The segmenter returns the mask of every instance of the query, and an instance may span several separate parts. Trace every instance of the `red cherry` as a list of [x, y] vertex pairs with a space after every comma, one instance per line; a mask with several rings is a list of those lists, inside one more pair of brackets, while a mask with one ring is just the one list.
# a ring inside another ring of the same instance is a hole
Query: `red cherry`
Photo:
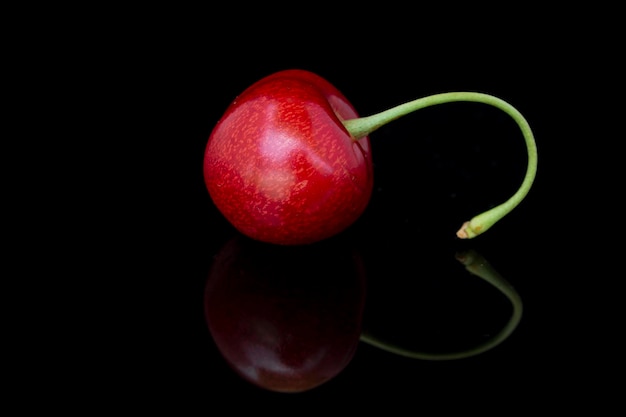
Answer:
[[453, 92], [437, 94], [408, 102], [368, 117], [360, 117], [342, 93], [320, 76], [304, 70], [285, 70], [270, 75], [253, 84], [233, 101], [212, 131], [205, 149], [203, 170], [206, 186], [215, 205], [232, 225], [242, 233], [256, 240], [285, 245], [310, 244], [335, 235], [352, 225], [365, 209], [372, 194], [373, 178], [369, 134], [389, 122], [425, 107], [457, 101], [478, 102], [496, 107], [508, 114], [518, 125], [524, 137], [528, 154], [528, 167], [521, 186], [508, 200], [466, 221], [456, 233], [459, 238], [473, 238], [485, 232], [517, 206], [529, 191], [535, 177], [537, 166], [537, 150], [533, 134], [528, 123], [518, 110], [503, 100], [487, 94], [471, 92]]
[[204, 301], [206, 323], [218, 349], [231, 368], [245, 380], [264, 389], [279, 392], [300, 392], [309, 390], [328, 382], [341, 373], [353, 358], [359, 343], [366, 296], [366, 280], [363, 264], [357, 252], [346, 249], [343, 243], [331, 240], [308, 246], [275, 246], [238, 236], [226, 244], [215, 258], [206, 283]]
[[355, 139], [343, 125], [342, 120], [357, 118], [357, 113], [342, 93], [324, 79], [310, 72], [299, 70], [286, 70], [271, 75], [253, 84], [234, 100], [211, 133], [204, 156], [204, 178], [212, 200], [225, 217], [242, 233], [257, 240], [280, 244], [308, 244], [333, 236], [350, 226], [362, 213], [368, 204], [373, 188], [372, 165], [369, 138]]

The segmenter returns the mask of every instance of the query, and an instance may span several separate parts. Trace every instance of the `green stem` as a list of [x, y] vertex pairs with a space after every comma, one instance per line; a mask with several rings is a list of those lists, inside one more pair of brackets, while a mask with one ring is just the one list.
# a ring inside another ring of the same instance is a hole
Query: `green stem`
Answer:
[[493, 106], [507, 113], [517, 124], [521, 130], [526, 144], [528, 159], [526, 174], [520, 187], [510, 198], [503, 203], [484, 212], [463, 223], [456, 235], [460, 238], [473, 238], [483, 233], [514, 209], [527, 195], [535, 178], [537, 167], [537, 150], [535, 140], [529, 124], [519, 111], [507, 102], [487, 94], [471, 92], [452, 92], [433, 95], [402, 104], [372, 116], [342, 121], [346, 128], [356, 140], [363, 138], [384, 125], [405, 115], [424, 108], [440, 104], [455, 102], [478, 102]]

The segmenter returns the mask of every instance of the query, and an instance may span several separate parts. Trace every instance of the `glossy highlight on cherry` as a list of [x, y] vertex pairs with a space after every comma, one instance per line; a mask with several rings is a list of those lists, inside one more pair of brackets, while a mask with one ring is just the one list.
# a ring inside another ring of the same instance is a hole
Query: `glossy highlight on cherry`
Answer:
[[537, 151], [533, 134], [526, 119], [510, 104], [491, 95], [472, 92], [455, 92], [438, 94], [414, 100], [368, 117], [360, 117], [354, 107], [338, 89], [319, 75], [306, 70], [290, 69], [271, 74], [250, 86], [231, 103], [210, 134], [204, 154], [203, 173], [208, 192], [217, 208], [238, 231], [255, 240], [282, 245], [300, 245], [314, 243], [339, 234], [351, 225], [362, 215], [370, 200], [374, 184], [370, 134], [391, 121], [425, 107], [458, 101], [478, 102], [493, 106], [509, 114], [518, 125], [525, 140], [528, 156], [527, 172], [520, 187], [508, 200], [466, 221], [457, 232], [457, 238], [468, 239], [482, 234], [516, 207], [528, 193], [536, 175]]

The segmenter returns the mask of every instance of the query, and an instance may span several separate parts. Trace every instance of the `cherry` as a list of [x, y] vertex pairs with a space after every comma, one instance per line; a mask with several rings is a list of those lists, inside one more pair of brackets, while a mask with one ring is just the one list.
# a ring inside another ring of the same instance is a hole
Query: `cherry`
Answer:
[[297, 70], [288, 70], [271, 75], [255, 83], [235, 99], [210, 135], [204, 158], [204, 177], [209, 192], [216, 206], [239, 231], [258, 240], [281, 244], [299, 244], [312, 243], [337, 234], [355, 221], [366, 208], [373, 189], [372, 162], [368, 137], [357, 142], [342, 124], [343, 120], [356, 118], [357, 114], [346, 98], [328, 82], [313, 73]]
[[205, 287], [204, 302], [206, 323], [218, 349], [231, 368], [244, 379], [258, 387], [277, 392], [304, 392], [326, 383], [341, 373], [353, 358], [359, 342], [364, 311], [366, 283], [364, 266], [358, 252], [347, 249], [345, 244], [332, 239], [306, 246], [278, 246], [260, 242], [238, 235], [225, 244], [213, 261]]
[[368, 117], [359, 117], [353, 106], [340, 91], [322, 77], [305, 70], [291, 69], [274, 73], [258, 81], [246, 89], [229, 105], [209, 136], [203, 160], [204, 179], [209, 193], [216, 207], [237, 230], [254, 239], [275, 244], [290, 245], [310, 244], [338, 234], [356, 221], [367, 207], [373, 188], [373, 170], [369, 134], [391, 121], [409, 113], [429, 106], [456, 101], [480, 102], [497, 107], [510, 115], [519, 125], [527, 145], [528, 167], [523, 183], [516, 193], [503, 203], [465, 222], [456, 234], [460, 238], [472, 238], [483, 233], [520, 203], [529, 191], [536, 173], [537, 153], [532, 131], [523, 116], [507, 102], [487, 94], [468, 92], [442, 93], [418, 99]]

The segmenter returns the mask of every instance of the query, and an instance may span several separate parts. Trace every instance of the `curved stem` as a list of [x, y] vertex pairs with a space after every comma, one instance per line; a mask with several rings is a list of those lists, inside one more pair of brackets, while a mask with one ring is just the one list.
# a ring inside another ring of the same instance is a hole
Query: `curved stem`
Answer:
[[482, 255], [475, 251], [470, 250], [456, 255], [456, 259], [463, 264], [468, 272], [483, 279], [497, 289], [508, 298], [512, 305], [512, 313], [506, 325], [495, 335], [483, 343], [468, 349], [444, 353], [419, 351], [407, 348], [385, 341], [369, 332], [363, 330], [360, 340], [363, 342], [388, 352], [409, 358], [427, 360], [455, 360], [474, 356], [487, 351], [500, 344], [511, 335], [518, 325], [522, 317], [523, 307], [522, 299], [514, 287], [497, 272]]
[[528, 159], [527, 170], [522, 183], [518, 190], [505, 202], [482, 213], [465, 222], [457, 232], [458, 238], [473, 238], [483, 233], [514, 209], [527, 195], [535, 178], [537, 167], [537, 150], [533, 133], [527, 121], [517, 109], [503, 100], [487, 94], [471, 92], [452, 92], [433, 95], [412, 101], [371, 116], [343, 121], [344, 126], [356, 140], [363, 138], [384, 125], [405, 115], [424, 108], [440, 104], [463, 101], [484, 103], [495, 107], [507, 113], [517, 124], [521, 130], [526, 144]]

